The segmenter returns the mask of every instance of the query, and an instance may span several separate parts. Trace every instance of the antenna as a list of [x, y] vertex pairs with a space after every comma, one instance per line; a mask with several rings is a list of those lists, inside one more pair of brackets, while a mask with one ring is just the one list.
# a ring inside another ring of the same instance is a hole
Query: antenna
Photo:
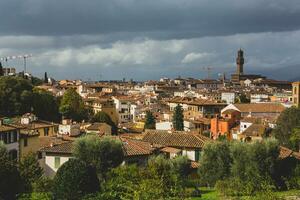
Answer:
[[26, 69], [27, 65], [26, 67], [27, 62], [27, 58], [29, 58], [33, 56], [32, 54], [23, 54], [25, 55], [21, 55], [15, 56], [16, 55], [10, 56], [2, 57], [1, 56], [0, 61], [4, 61], [6, 62], [6, 66], [8, 66], [8, 60], [21, 59], [23, 59], [24, 73], [26, 73]]
[[209, 67], [203, 67], [203, 70], [206, 71], [207, 71], [207, 79], [210, 79], [211, 75], [211, 70], [214, 68], [207, 66]]

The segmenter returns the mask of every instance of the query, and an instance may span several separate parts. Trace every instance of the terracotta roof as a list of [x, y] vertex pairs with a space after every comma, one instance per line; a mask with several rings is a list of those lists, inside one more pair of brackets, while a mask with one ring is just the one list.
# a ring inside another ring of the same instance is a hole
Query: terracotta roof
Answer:
[[168, 101], [171, 103], [181, 103], [191, 105], [228, 105], [225, 103], [218, 103], [214, 101], [206, 99], [197, 98], [181, 97], [175, 97]]
[[94, 131], [99, 131], [101, 127], [106, 126], [112, 127], [111, 126], [105, 123], [94, 123], [88, 127], [87, 130]]
[[0, 132], [4, 132], [9, 131], [16, 130], [16, 128], [12, 126], [6, 125], [2, 125], [4, 124], [0, 125]]
[[41, 152], [54, 153], [71, 154], [72, 154], [73, 142], [64, 142], [66, 143], [56, 144], [55, 144], [52, 146], [45, 147], [40, 150]]
[[229, 110], [225, 110], [222, 114], [231, 114], [235, 112], [239, 112], [239, 111], [232, 109], [227, 109]]
[[193, 134], [186, 132], [173, 132], [153, 130], [146, 130], [143, 139], [143, 141], [149, 142], [153, 144], [164, 145], [162, 146], [178, 147], [197, 148], [201, 148], [204, 146], [205, 142], [209, 141], [210, 139], [204, 136]]
[[300, 152], [295, 152], [290, 149], [286, 147], [280, 146], [280, 152], [279, 157], [280, 159], [284, 159], [289, 157], [293, 157], [299, 160], [300, 160]]
[[[147, 142], [132, 139], [124, 137], [111, 137], [118, 140], [118, 139], [122, 142], [122, 146], [124, 154], [125, 157], [132, 156], [151, 155], [154, 149], [155, 148], [152, 148], [151, 144]], [[55, 144], [52, 146], [45, 147], [40, 150], [41, 152], [54, 153], [68, 154], [72, 154], [73, 142], [74, 141], [69, 141], [67, 142], [62, 143], [58, 144]]]
[[171, 147], [166, 147], [160, 150], [161, 151], [168, 153], [175, 153], [176, 154], [182, 151], [183, 150]]
[[285, 108], [282, 104], [276, 103], [252, 103], [248, 104], [234, 104], [235, 107], [242, 112], [251, 112], [256, 113], [254, 112], [263, 113], [280, 113], [284, 111], [285, 109]]
[[243, 135], [248, 136], [257, 136], [255, 137], [262, 136], [265, 132], [266, 128], [267, 127], [261, 124], [253, 124], [247, 128], [244, 132], [242, 132]]
[[192, 169], [196, 169], [199, 168], [200, 164], [198, 162], [192, 161], [191, 162], [191, 167]]
[[152, 148], [151, 144], [147, 142], [142, 141], [129, 138], [125, 137], [119, 137], [122, 142], [122, 143], [124, 154], [125, 157], [132, 156], [151, 155], [154, 149], [155, 148]]

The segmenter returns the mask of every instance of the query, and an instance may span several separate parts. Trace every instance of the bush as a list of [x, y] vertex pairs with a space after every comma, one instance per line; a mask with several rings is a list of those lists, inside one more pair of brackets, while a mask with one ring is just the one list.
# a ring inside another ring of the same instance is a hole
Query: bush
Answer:
[[74, 149], [72, 154], [77, 158], [95, 167], [98, 174], [105, 178], [106, 173], [111, 169], [116, 167], [120, 165], [123, 161], [124, 155], [122, 147], [122, 143], [118, 140], [107, 137], [103, 138], [99, 138], [98, 136], [86, 136], [75, 141]]
[[84, 162], [76, 159], [71, 159], [63, 164], [58, 170], [56, 175], [54, 179], [54, 185], [53, 192], [55, 199], [70, 199], [75, 200], [80, 199], [87, 194], [94, 193], [100, 189], [99, 182], [96, 173], [95, 169]]
[[214, 186], [217, 180], [221, 180], [229, 176], [230, 174], [230, 167], [232, 160], [230, 155], [229, 144], [230, 143], [224, 142], [216, 142], [214, 143], [209, 143], [205, 145], [201, 156], [200, 161], [201, 164], [198, 171], [202, 184], [206, 185], [207, 184]]

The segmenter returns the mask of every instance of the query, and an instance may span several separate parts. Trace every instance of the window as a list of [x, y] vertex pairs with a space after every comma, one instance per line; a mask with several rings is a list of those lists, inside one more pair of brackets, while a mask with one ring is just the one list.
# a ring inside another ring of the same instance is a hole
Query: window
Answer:
[[44, 136], [48, 136], [49, 134], [49, 128], [47, 127], [45, 128], [44, 129]]
[[54, 164], [54, 166], [57, 170], [60, 166], [60, 157], [55, 157]]
[[27, 147], [28, 145], [28, 140], [26, 136], [24, 139], [24, 147]]
[[244, 128], [247, 128], [247, 125], [244, 125]]
[[199, 161], [200, 159], [200, 150], [195, 150], [195, 161]]
[[17, 131], [15, 131], [13, 132], [14, 142], [17, 142], [18, 140], [18, 136]]

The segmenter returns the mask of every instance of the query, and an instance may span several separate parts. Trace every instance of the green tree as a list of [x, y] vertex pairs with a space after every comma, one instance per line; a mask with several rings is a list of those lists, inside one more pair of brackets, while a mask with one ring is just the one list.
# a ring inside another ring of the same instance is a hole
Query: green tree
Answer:
[[1, 61], [0, 64], [0, 77], [4, 75], [3, 67]]
[[103, 197], [98, 199], [111, 199], [115, 200], [128, 199], [134, 199], [135, 192], [136, 193], [139, 189], [139, 183], [141, 182], [142, 178], [142, 174], [140, 173], [140, 169], [135, 165], [124, 165], [111, 170], [108, 175], [108, 180], [104, 185], [105, 189], [104, 187], [102, 196]]
[[120, 141], [108, 137], [100, 138], [98, 136], [94, 136], [86, 136], [75, 141], [74, 149], [73, 151], [73, 155], [80, 160], [84, 161], [89, 164], [90, 164], [96, 168], [99, 175], [105, 178], [106, 174], [109, 170], [118, 166], [123, 162], [124, 156], [122, 145]]
[[55, 177], [54, 178], [54, 183], [53, 194], [55, 199], [59, 199], [74, 200], [80, 199], [86, 195], [97, 192], [100, 188], [99, 181], [97, 177], [95, 169], [86, 163], [80, 160], [76, 159], [71, 159], [65, 163], [59, 168]]
[[115, 123], [113, 122], [108, 114], [102, 111], [101, 111], [97, 113], [92, 117], [91, 121], [94, 122], [96, 122], [105, 123], [111, 126], [112, 130], [112, 134], [117, 135], [118, 131], [118, 129]]
[[291, 137], [294, 129], [298, 127], [300, 127], [300, 108], [294, 107], [293, 107], [285, 109], [278, 118], [276, 123], [276, 127], [273, 131], [274, 134], [276, 138], [280, 143], [281, 145], [289, 147], [294, 149], [295, 151], [296, 149], [296, 147], [292, 145]]
[[236, 103], [250, 103], [250, 99], [244, 94], [242, 94], [244, 93], [240, 94], [236, 97], [235, 102]]
[[146, 129], [155, 129], [155, 123], [156, 125], [155, 119], [151, 111], [146, 111], [146, 119], [144, 127]]
[[300, 128], [294, 128], [292, 131], [292, 133], [290, 137], [290, 140], [289, 140], [292, 147], [295, 151], [299, 151], [300, 149]]
[[10, 159], [6, 150], [5, 146], [0, 142], [0, 199], [15, 199], [17, 194], [21, 191], [21, 180], [19, 172], [17, 167], [16, 162]]
[[76, 121], [80, 121], [88, 118], [88, 111], [85, 109], [83, 100], [82, 100], [81, 96], [77, 93], [75, 89], [71, 88], [67, 90], [66, 90], [61, 101], [61, 103], [59, 109], [60, 113], [64, 116], [62, 117], [70, 118]]
[[230, 153], [229, 144], [228, 142], [215, 142], [213, 143], [209, 143], [205, 144], [199, 163], [200, 162], [201, 164], [198, 170], [199, 175], [202, 183], [205, 184], [209, 184], [210, 186], [214, 186], [217, 180], [223, 179], [230, 176], [230, 169], [232, 160], [231, 157]]
[[178, 104], [175, 108], [173, 115], [173, 126], [176, 131], [183, 131], [184, 129], [184, 119], [182, 106]]
[[34, 88], [33, 91], [33, 99], [32, 104], [34, 114], [41, 119], [49, 121], [53, 121], [56, 122], [60, 121], [59, 104], [56, 97], [55, 97], [49, 92], [42, 89], [36, 88]]
[[19, 169], [20, 173], [24, 186], [25, 191], [30, 192], [32, 191], [32, 184], [39, 180], [42, 176], [43, 174], [43, 170], [40, 166], [37, 157], [37, 155], [33, 153], [30, 153], [21, 160], [19, 165]]
[[30, 112], [31, 108], [32, 91], [32, 87], [31, 83], [27, 80], [20, 77], [14, 77], [7, 76], [3, 77], [0, 77], [0, 115], [11, 117], [11, 116], [20, 115], [24, 114], [26, 112]]
[[48, 79], [47, 72], [45, 72], [44, 77], [44, 83], [48, 84], [46, 83], [48, 83]]
[[32, 76], [34, 77], [31, 77], [31, 82], [33, 86], [38, 86], [43, 84], [43, 80], [39, 79], [41, 78], [36, 77]]
[[[163, 199], [164, 199], [168, 197], [175, 197], [180, 199], [183, 198], [184, 194], [183, 187], [183, 182], [180, 176], [179, 172], [179, 168], [177, 168], [178, 170], [177, 172], [176, 169], [174, 165], [173, 160], [167, 159], [164, 158], [166, 157], [159, 155], [161, 156], [152, 157], [148, 160], [147, 167], [147, 169], [143, 172], [145, 178], [141, 184], [146, 184], [144, 185], [149, 186], [150, 183], [156, 185], [156, 187], [161, 187], [161, 189], [157, 192], [161, 191], [163, 193], [159, 194]], [[143, 193], [145, 192], [144, 190]]]

